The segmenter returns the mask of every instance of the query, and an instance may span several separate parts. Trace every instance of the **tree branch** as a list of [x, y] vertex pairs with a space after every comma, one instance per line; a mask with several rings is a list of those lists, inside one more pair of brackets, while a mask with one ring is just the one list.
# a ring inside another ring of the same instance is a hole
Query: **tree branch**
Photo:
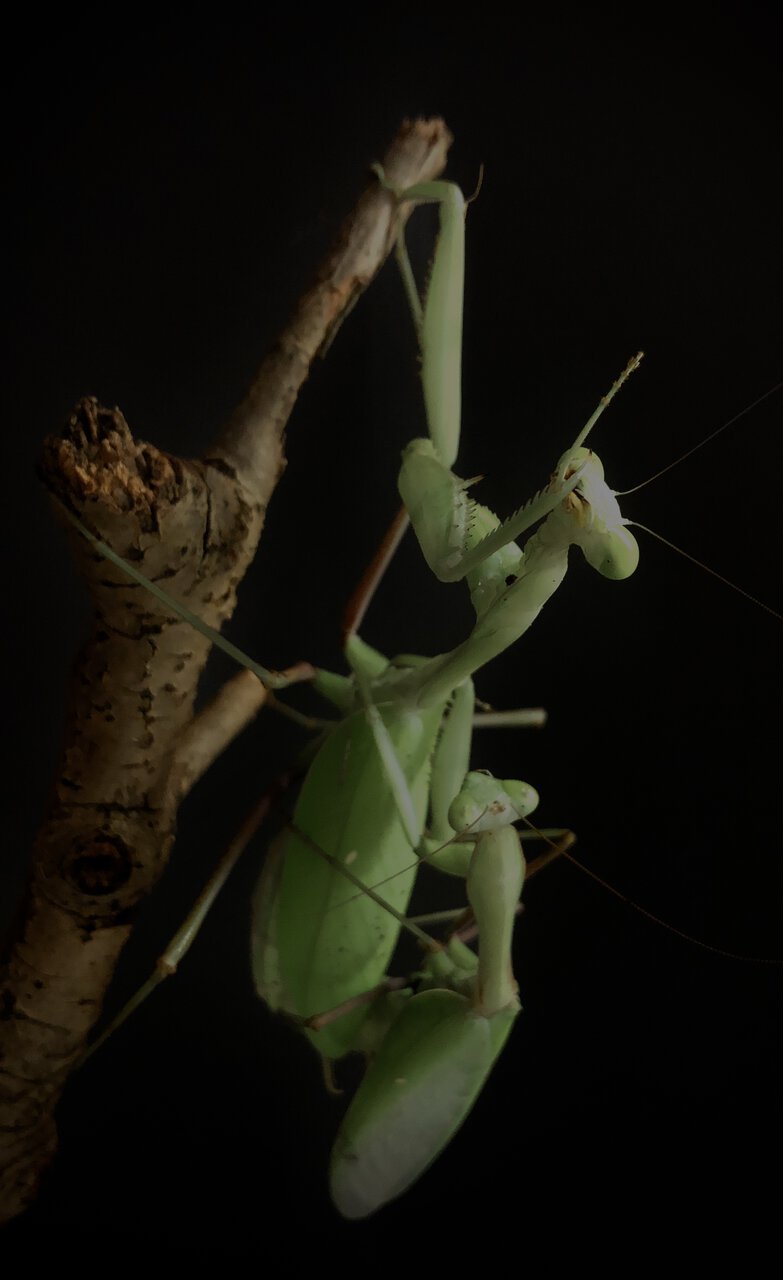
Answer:
[[[71, 530], [75, 554], [95, 605], [95, 627], [74, 672], [64, 752], [49, 807], [34, 847], [30, 883], [8, 951], [0, 1026], [0, 1218], [12, 1218], [34, 1197], [40, 1175], [57, 1149], [53, 1110], [70, 1071], [86, 1045], [138, 905], [152, 889], [168, 859], [179, 799], [252, 712], [252, 703], [238, 697], [227, 717], [193, 721], [194, 698], [209, 644], [100, 558]], [[73, 510], [114, 549], [217, 628], [233, 613], [237, 588], [256, 550], [267, 504], [283, 468], [284, 428], [314, 356], [322, 350], [388, 255], [404, 212], [374, 181], [357, 204], [331, 253], [232, 418], [201, 461], [184, 461], [134, 439], [120, 411], [88, 398], [77, 404], [60, 436], [46, 441], [40, 472], [56, 503]], [[442, 121], [405, 123], [383, 160], [389, 179], [401, 187], [436, 177], [443, 169], [451, 138]], [[201, 754], [183, 758], [189, 735]]]

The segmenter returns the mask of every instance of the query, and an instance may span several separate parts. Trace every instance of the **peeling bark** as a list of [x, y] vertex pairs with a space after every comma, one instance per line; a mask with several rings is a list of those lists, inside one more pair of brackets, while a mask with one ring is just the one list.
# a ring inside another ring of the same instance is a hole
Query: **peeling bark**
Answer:
[[[194, 699], [209, 643], [96, 554], [69, 526], [74, 551], [95, 606], [94, 628], [72, 675], [64, 752], [49, 807], [33, 850], [31, 877], [7, 950], [0, 1018], [0, 1220], [15, 1217], [35, 1195], [41, 1174], [57, 1149], [54, 1109], [66, 1080], [85, 1047], [139, 904], [155, 886], [173, 845], [177, 805], [216, 755], [257, 711], [263, 700], [246, 680], [239, 682], [212, 713], [193, 718]], [[368, 188], [246, 396], [202, 460], [185, 462], [135, 440], [120, 411], [86, 398], [75, 407], [61, 435], [46, 441], [40, 472], [56, 503], [70, 508], [119, 553], [216, 628], [233, 612], [239, 584], [256, 550], [268, 502], [284, 467], [284, 429], [313, 358], [329, 344], [338, 326], [384, 261], [394, 241], [401, 216], [393, 199], [374, 182]], [[390, 180], [401, 187], [439, 176], [451, 139], [442, 121], [405, 123], [383, 161]]]

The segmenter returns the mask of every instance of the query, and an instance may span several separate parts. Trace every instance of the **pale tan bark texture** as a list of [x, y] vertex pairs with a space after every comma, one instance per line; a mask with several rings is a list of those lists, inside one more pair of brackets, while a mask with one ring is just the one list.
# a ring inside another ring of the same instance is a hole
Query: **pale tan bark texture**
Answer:
[[[52, 791], [51, 803], [33, 850], [30, 879], [7, 950], [0, 1020], [1, 1217], [12, 1218], [30, 1201], [57, 1145], [54, 1111], [59, 1095], [95, 1024], [118, 957], [130, 933], [135, 910], [161, 875], [173, 842], [177, 805], [217, 753], [259, 708], [264, 698], [254, 681], [242, 676], [210, 713], [194, 718], [194, 697], [209, 645], [99, 556], [76, 532], [68, 532], [95, 607], [95, 626], [73, 672], [64, 755]], [[240, 582], [257, 548], [268, 503], [284, 466], [284, 430], [313, 359], [382, 264], [394, 242], [399, 216], [394, 200], [373, 179], [273, 351], [265, 358], [247, 395], [203, 459], [175, 459], [134, 438], [122, 414], [87, 397], [74, 408], [61, 434], [46, 441], [40, 471], [56, 505], [70, 509], [123, 556], [218, 629], [231, 616]], [[402, 187], [440, 174], [451, 138], [441, 120], [404, 124], [383, 161], [390, 181]], [[187, 761], [179, 748], [188, 742]]]

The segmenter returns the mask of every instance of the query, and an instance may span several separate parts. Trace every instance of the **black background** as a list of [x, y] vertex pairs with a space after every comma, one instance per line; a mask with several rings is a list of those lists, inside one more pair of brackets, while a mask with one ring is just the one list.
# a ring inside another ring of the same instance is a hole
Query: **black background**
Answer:
[[[9, 914], [58, 751], [63, 682], [86, 625], [86, 605], [32, 471], [39, 444], [83, 393], [120, 405], [136, 434], [174, 452], [198, 454], [232, 407], [403, 116], [442, 113], [456, 136], [449, 173], [470, 191], [483, 161], [485, 184], [468, 217], [462, 475], [486, 474], [479, 497], [504, 515], [530, 496], [635, 349], [648, 356], [592, 439], [618, 490], [640, 482], [766, 391], [780, 376], [779, 145], [772, 17], [765, 8], [720, 6], [645, 19], [636, 9], [504, 19], [486, 12], [470, 21], [403, 5], [381, 15], [158, 22], [33, 30], [5, 55], [9, 244], [5, 433], [6, 733], [15, 768], [4, 773]], [[61, 1108], [62, 1151], [37, 1207], [5, 1237], [22, 1245], [105, 1246], [252, 1259], [264, 1240], [283, 1242], [292, 1269], [311, 1252], [346, 1244], [354, 1261], [383, 1240], [390, 1257], [422, 1226], [450, 1257], [468, 1239], [531, 1232], [557, 1253], [575, 1220], [591, 1215], [584, 1247], [603, 1251], [631, 1216], [647, 1241], [684, 1216], [698, 1235], [730, 1222], [751, 1234], [765, 1221], [765, 1157], [779, 1146], [780, 970], [712, 956], [657, 928], [563, 863], [529, 886], [516, 955], [525, 1013], [470, 1122], [426, 1180], [397, 1205], [364, 1226], [343, 1226], [327, 1204], [324, 1169], [341, 1104], [323, 1094], [316, 1057], [254, 999], [247, 967], [247, 903], [261, 847], [237, 872], [182, 970], [72, 1083]], [[543, 797], [539, 820], [579, 831], [579, 855], [599, 874], [671, 925], [723, 949], [780, 959], [779, 624], [643, 535], [640, 569], [626, 584], [603, 582], [574, 554], [569, 579], [525, 641], [480, 676], [479, 693], [501, 706], [543, 704], [551, 714], [545, 732], [481, 734], [473, 763], [535, 782]], [[337, 667], [339, 610], [393, 510], [399, 449], [423, 428], [414, 344], [399, 282], [389, 267], [351, 317], [305, 389], [290, 425], [287, 468], [229, 634], [270, 666], [302, 656]], [[665, 478], [625, 501], [623, 508], [779, 609], [779, 395]], [[173, 864], [126, 953], [110, 1001], [116, 1008], [146, 975], [238, 819], [298, 735], [262, 720], [186, 804]], [[363, 630], [386, 651], [438, 652], [464, 636], [471, 617], [462, 588], [434, 588], [412, 543], [404, 548]], [[411, 235], [422, 261], [432, 240], [425, 214]], [[217, 660], [211, 687], [230, 672]]]

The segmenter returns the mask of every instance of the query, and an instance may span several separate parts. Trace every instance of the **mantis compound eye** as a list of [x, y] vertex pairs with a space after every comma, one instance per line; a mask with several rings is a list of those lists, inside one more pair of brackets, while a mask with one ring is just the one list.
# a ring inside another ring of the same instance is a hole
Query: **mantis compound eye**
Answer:
[[578, 488], [589, 487], [591, 482], [604, 482], [604, 469], [600, 458], [590, 448], [579, 446], [570, 450], [560, 458], [555, 473], [567, 481], [579, 468], [583, 468], [582, 478], [579, 483]]
[[637, 567], [639, 559], [639, 549], [635, 538], [626, 527], [606, 529], [603, 533], [591, 533], [582, 540], [580, 545], [589, 564], [605, 577], [615, 580], [621, 580], [631, 576]]

